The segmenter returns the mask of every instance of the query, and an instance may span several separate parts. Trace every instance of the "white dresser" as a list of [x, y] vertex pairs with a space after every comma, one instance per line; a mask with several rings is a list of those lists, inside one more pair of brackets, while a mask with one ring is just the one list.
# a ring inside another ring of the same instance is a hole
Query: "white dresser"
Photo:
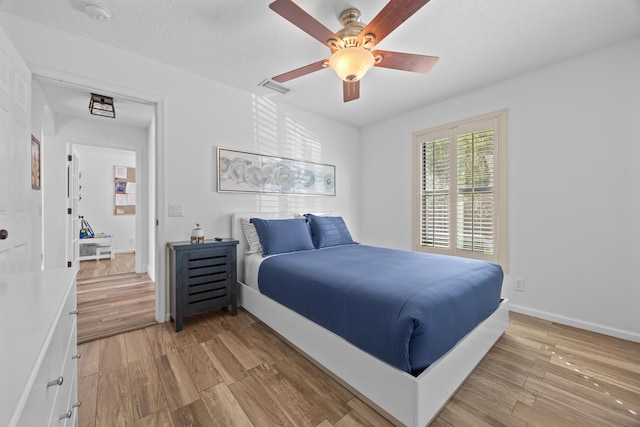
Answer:
[[0, 390], [0, 426], [40, 427], [45, 426], [77, 426], [77, 409], [78, 405], [77, 388], [77, 320], [75, 270], [71, 268], [41, 272], [0, 275], [0, 376], [2, 383]]

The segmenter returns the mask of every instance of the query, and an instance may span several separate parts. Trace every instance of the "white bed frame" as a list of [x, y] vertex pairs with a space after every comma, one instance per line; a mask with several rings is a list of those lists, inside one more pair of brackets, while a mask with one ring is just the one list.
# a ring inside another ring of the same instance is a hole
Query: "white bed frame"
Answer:
[[279, 218], [292, 217], [291, 213], [255, 213], [237, 213], [232, 215], [232, 237], [240, 242], [238, 249], [239, 304], [343, 382], [371, 404], [396, 421], [407, 426], [420, 427], [429, 424], [508, 327], [508, 315], [507, 300], [503, 300], [495, 312], [468, 334], [445, 355], [416, 377], [383, 362], [352, 345], [342, 338], [244, 284], [244, 256], [247, 245], [239, 218], [244, 217]]

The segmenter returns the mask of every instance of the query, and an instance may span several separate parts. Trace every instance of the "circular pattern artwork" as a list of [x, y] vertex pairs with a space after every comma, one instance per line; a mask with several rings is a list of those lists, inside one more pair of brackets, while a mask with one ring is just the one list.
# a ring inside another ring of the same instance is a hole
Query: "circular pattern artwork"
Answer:
[[299, 194], [335, 195], [335, 166], [242, 152], [218, 148], [218, 191], [255, 192]]

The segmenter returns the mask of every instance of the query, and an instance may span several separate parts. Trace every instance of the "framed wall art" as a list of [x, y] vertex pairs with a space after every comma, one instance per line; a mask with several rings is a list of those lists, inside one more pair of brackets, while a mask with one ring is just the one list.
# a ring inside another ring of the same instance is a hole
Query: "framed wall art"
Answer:
[[335, 196], [335, 165], [330, 165], [258, 154], [217, 147], [218, 192], [248, 192], [294, 194], [318, 195]]
[[31, 138], [31, 183], [32, 189], [37, 190], [41, 190], [41, 145], [39, 141], [36, 137], [32, 135]]

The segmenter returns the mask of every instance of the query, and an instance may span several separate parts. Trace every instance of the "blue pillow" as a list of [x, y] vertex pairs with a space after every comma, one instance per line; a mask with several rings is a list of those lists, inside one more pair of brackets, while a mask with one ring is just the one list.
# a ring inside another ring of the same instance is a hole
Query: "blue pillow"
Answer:
[[355, 244], [345, 223], [342, 217], [318, 216], [311, 214], [304, 214], [309, 222], [313, 244], [318, 249], [326, 247], [350, 244]]
[[256, 218], [251, 218], [250, 222], [254, 224], [259, 237], [260, 242], [263, 248], [263, 255], [268, 255], [314, 249], [308, 225], [305, 218], [270, 220]]

